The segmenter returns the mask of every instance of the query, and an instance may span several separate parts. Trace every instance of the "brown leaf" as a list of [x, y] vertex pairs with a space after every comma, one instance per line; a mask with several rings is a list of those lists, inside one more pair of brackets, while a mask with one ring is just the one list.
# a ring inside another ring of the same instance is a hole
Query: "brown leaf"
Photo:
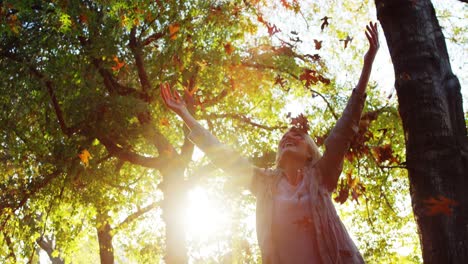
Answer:
[[327, 27], [329, 24], [328, 19], [329, 19], [331, 18], [326, 16], [322, 18], [321, 21], [323, 21], [321, 25], [321, 30], [323, 31], [325, 27]]
[[291, 123], [294, 129], [297, 129], [306, 134], [308, 134], [308, 130], [310, 129], [307, 118], [301, 113], [300, 115], [294, 118], [292, 118]]
[[316, 50], [320, 50], [322, 46], [322, 42], [324, 41], [319, 41], [315, 39], [314, 38], [314, 42], [315, 48]]
[[231, 46], [233, 45], [229, 42], [225, 44], [224, 43], [224, 48], [226, 53], [229, 55], [235, 50], [234, 46]]

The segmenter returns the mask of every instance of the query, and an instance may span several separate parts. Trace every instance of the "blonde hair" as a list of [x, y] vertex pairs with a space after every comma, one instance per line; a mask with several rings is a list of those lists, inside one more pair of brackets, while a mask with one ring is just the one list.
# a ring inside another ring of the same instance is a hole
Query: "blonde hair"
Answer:
[[[310, 155], [310, 159], [311, 161], [315, 161], [319, 160], [322, 156], [322, 154], [320, 152], [318, 147], [315, 142], [309, 134], [305, 133], [303, 133], [304, 139], [307, 145], [307, 149]], [[278, 167], [280, 155], [279, 154], [279, 145], [277, 151], [276, 155], [275, 166]], [[292, 130], [290, 128], [289, 130], [285, 132], [285, 134]]]

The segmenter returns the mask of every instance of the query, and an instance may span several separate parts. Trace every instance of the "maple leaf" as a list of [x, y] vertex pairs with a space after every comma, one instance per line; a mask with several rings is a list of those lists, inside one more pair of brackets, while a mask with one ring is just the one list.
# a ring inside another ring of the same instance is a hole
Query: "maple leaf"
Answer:
[[316, 50], [320, 50], [322, 46], [322, 42], [324, 41], [319, 41], [315, 39], [314, 40], [315, 48]]
[[277, 26], [273, 24], [269, 23], [264, 24], [267, 26], [269, 35], [270, 37], [279, 32], [281, 32], [281, 30], [277, 28]]
[[327, 27], [329, 24], [328, 19], [330, 19], [330, 17], [325, 16], [320, 20], [323, 21], [321, 25], [321, 31], [323, 31], [325, 27]]
[[390, 161], [390, 163], [398, 163], [398, 161], [394, 155], [393, 154], [393, 150], [390, 144], [386, 144], [386, 145], [376, 147], [375, 146], [373, 150], [376, 157], [378, 163], [382, 163], [386, 161]]
[[303, 73], [300, 75], [299, 79], [302, 81], [306, 80], [305, 86], [308, 87], [312, 84], [316, 84], [318, 81], [317, 72], [314, 70], [308, 69], [304, 69]]
[[234, 49], [234, 45], [233, 47], [229, 41], [228, 43], [224, 44], [224, 48], [226, 53], [229, 55], [233, 52], [235, 48]]
[[87, 149], [83, 149], [78, 155], [78, 156], [85, 167], [88, 167], [89, 165], [89, 159], [92, 159], [92, 157], [88, 151]]
[[438, 198], [435, 198], [431, 197], [423, 201], [425, 205], [425, 214], [428, 216], [434, 216], [440, 214], [444, 214], [448, 216], [451, 216], [453, 212], [453, 207], [457, 206], [458, 204], [459, 203], [454, 200], [450, 199], [439, 194]]
[[171, 40], [175, 40], [177, 38], [177, 34], [180, 29], [180, 25], [178, 23], [174, 23], [174, 24], [169, 25], [169, 30], [170, 38]]
[[346, 49], [348, 45], [353, 39], [353, 38], [348, 35], [347, 36], [345, 39], [340, 39], [340, 41], [344, 41], [344, 49]]
[[278, 75], [277, 75], [275, 79], [275, 85], [278, 84], [283, 88], [285, 87], [283, 86], [287, 83], [286, 82], [282, 76]]
[[114, 66], [112, 66], [112, 70], [115, 71], [119, 71], [124, 65], [125, 67], [125, 63], [124, 61], [120, 62], [117, 56], [114, 56], [113, 61], [117, 64]]
[[309, 129], [310, 129], [307, 118], [301, 113], [301, 114], [294, 118], [292, 118], [291, 123], [293, 129], [297, 129], [306, 134], [307, 134]]

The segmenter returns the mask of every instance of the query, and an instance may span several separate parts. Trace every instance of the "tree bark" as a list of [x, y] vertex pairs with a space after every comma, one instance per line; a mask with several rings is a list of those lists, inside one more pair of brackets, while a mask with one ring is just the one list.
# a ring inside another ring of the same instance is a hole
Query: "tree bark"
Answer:
[[114, 251], [112, 241], [112, 229], [109, 223], [109, 217], [107, 212], [98, 212], [96, 222], [97, 220], [96, 226], [98, 238], [99, 246], [99, 251], [101, 264], [114, 264]]
[[184, 224], [185, 216], [185, 212], [187, 189], [184, 179], [184, 168], [179, 164], [174, 164], [167, 167], [172, 169], [170, 170], [162, 170], [164, 181], [161, 188], [164, 194], [164, 200], [162, 205], [163, 213], [163, 219], [165, 223], [166, 241], [166, 249], [165, 262], [169, 264], [180, 264], [187, 263], [188, 259]]
[[[395, 75], [395, 86], [398, 96], [399, 110], [405, 132], [407, 167], [409, 176], [412, 205], [418, 227], [424, 263], [468, 263], [468, 197], [466, 193], [468, 173], [468, 151], [467, 134], [463, 110], [460, 84], [456, 76], [452, 73], [444, 37], [435, 14], [435, 10], [429, 0], [376, 0], [377, 15], [385, 34], [393, 63]], [[439, 203], [439, 207], [434, 206], [430, 201]]]

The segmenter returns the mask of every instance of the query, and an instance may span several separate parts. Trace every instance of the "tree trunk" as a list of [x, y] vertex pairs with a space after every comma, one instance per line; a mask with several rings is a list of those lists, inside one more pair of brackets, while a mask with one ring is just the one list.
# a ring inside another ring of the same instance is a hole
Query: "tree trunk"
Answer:
[[185, 218], [185, 211], [187, 190], [184, 178], [184, 170], [177, 165], [172, 165], [167, 167], [172, 169], [172, 171], [163, 171], [164, 180], [162, 188], [161, 188], [164, 194], [164, 200], [162, 205], [163, 213], [163, 219], [165, 223], [166, 235], [166, 250], [165, 261], [169, 264], [180, 264], [187, 263], [188, 259], [187, 254], [187, 250], [185, 238], [185, 228], [184, 224]]
[[429, 0], [376, 0], [377, 15], [385, 34], [393, 63], [395, 74], [395, 85], [398, 97], [400, 114], [405, 132], [407, 164], [408, 169], [413, 210], [418, 226], [424, 261], [426, 263], [468, 263], [468, 198], [466, 194], [468, 185], [468, 151], [467, 134], [463, 111], [460, 82], [452, 72], [443, 34], [437, 20], [433, 6]]
[[109, 223], [109, 217], [107, 212], [98, 212], [96, 226], [98, 238], [100, 258], [101, 264], [114, 264], [114, 251], [112, 241], [112, 229]]

